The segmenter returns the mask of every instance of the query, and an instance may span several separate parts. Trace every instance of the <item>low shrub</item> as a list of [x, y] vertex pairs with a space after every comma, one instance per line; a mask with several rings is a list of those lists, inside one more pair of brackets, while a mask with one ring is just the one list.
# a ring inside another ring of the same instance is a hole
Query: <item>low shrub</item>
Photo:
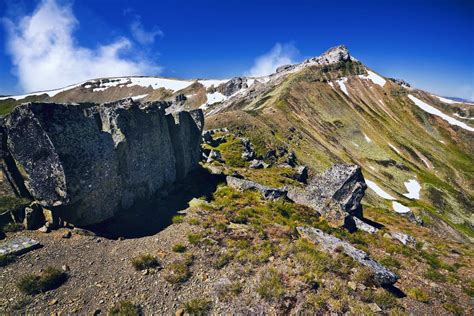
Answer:
[[210, 310], [212, 305], [211, 306], [211, 301], [201, 298], [196, 298], [198, 299], [193, 299], [189, 301], [184, 304], [184, 311], [189, 314], [192, 315], [203, 315], [207, 314]]
[[33, 295], [55, 289], [64, 283], [67, 279], [67, 274], [60, 270], [50, 267], [48, 267], [43, 271], [39, 274], [28, 274], [22, 277], [17, 284], [20, 291], [26, 294]]
[[183, 245], [183, 244], [177, 243], [179, 244], [176, 244], [172, 247], [172, 251], [179, 253], [184, 253], [186, 250], [186, 246]]
[[15, 256], [9, 255], [0, 255], [0, 267], [3, 267], [15, 261]]
[[176, 215], [172, 217], [172, 223], [176, 224], [178, 223], [182, 223], [184, 220], [184, 215]]
[[158, 260], [155, 256], [148, 254], [141, 254], [136, 257], [132, 258], [131, 262], [135, 270], [139, 271], [147, 269], [156, 268], [160, 267], [160, 264]]
[[120, 301], [109, 310], [108, 315], [111, 316], [137, 316], [142, 314], [140, 306], [132, 303], [133, 302], [127, 301]]
[[264, 299], [268, 301], [275, 301], [281, 298], [285, 292], [285, 289], [281, 275], [274, 269], [269, 269], [261, 275], [260, 279], [260, 283], [257, 288], [257, 293]]
[[412, 288], [407, 291], [407, 295], [411, 298], [424, 303], [428, 303], [430, 299], [429, 294], [423, 290], [418, 288]]

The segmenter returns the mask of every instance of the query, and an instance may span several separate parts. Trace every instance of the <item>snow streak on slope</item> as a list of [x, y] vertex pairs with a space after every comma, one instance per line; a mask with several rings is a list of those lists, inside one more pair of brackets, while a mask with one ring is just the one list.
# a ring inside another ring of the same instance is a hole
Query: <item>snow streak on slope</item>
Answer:
[[407, 189], [408, 193], [402, 194], [408, 198], [413, 199], [418, 199], [420, 198], [420, 194], [421, 186], [415, 179], [411, 179], [406, 182], [404, 182], [404, 184]]
[[385, 85], [386, 81], [386, 80], [377, 74], [369, 70], [368, 71], [368, 75], [359, 75], [360, 78], [366, 79], [370, 80], [376, 84], [377, 84], [382, 87]]
[[407, 207], [399, 203], [400, 202], [393, 201], [392, 204], [393, 208], [397, 213], [401, 213], [401, 214], [410, 212], [410, 208]]
[[374, 182], [366, 179], [367, 180], [365, 180], [368, 187], [372, 190], [379, 196], [384, 199], [390, 200], [394, 200], [396, 199], [386, 192]]
[[442, 102], [446, 103], [447, 104], [454, 104], [459, 103], [461, 102], [457, 102], [453, 100], [452, 100], [442, 97], [434, 95], [431, 95], [437, 98]]
[[447, 115], [436, 108], [430, 105], [411, 95], [408, 95], [408, 96], [412, 102], [413, 101], [418, 107], [427, 112], [433, 115], [439, 116], [440, 117], [448, 122], [449, 124], [458, 126], [464, 129], [469, 131], [474, 132], [474, 128], [466, 124]]
[[340, 87], [343, 92], [347, 95], [349, 96], [349, 94], [346, 86], [345, 83], [347, 80], [347, 78], [341, 78], [343, 79], [336, 80], [336, 81]]

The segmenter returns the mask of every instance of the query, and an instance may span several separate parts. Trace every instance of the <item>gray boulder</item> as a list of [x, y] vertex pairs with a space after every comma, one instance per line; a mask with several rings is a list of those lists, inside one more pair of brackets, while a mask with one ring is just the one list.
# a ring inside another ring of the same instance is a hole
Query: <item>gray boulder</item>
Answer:
[[396, 239], [404, 245], [412, 246], [413, 248], [416, 244], [416, 242], [415, 238], [409, 235], [399, 232], [391, 232], [390, 234], [392, 238]]
[[304, 189], [293, 187], [288, 190], [288, 197], [295, 202], [312, 208], [325, 216], [329, 222], [337, 226], [341, 226], [345, 224], [348, 216], [362, 217], [362, 210], [361, 201], [367, 187], [360, 167], [356, 165], [349, 165], [337, 164], [324, 172], [314, 177]]
[[250, 140], [246, 138], [242, 138], [241, 141], [242, 141], [243, 149], [242, 156], [241, 154], [242, 159], [247, 160], [245, 161], [250, 161], [256, 158], [256, 153]]
[[264, 161], [255, 159], [253, 160], [252, 160], [249, 166], [249, 168], [256, 169], [261, 169], [266, 168], [269, 166]]
[[226, 96], [230, 96], [240, 90], [248, 87], [246, 83], [246, 82], [245, 78], [239, 77], [235, 77], [225, 83], [221, 85], [217, 88], [218, 91]]
[[67, 222], [77, 225], [87, 225], [100, 222], [113, 216], [118, 210], [130, 208], [137, 201], [149, 198], [166, 186], [182, 179], [194, 168], [198, 166], [200, 155], [200, 142], [204, 116], [200, 110], [189, 112], [180, 112], [167, 116], [164, 109], [157, 103], [141, 104], [130, 99], [105, 104], [79, 104], [27, 103], [19, 106], [5, 118], [4, 127], [7, 142], [2, 147], [13, 157], [22, 175], [22, 179], [15, 179], [27, 189], [29, 195], [41, 205], [50, 209]]
[[378, 230], [377, 228], [367, 223], [356, 217], [353, 217], [353, 220], [356, 228], [358, 229], [366, 232], [372, 234], [376, 233]]
[[223, 162], [223, 160], [220, 152], [216, 150], [212, 149], [209, 154], [207, 159], [207, 163], [213, 162], [214, 161]]
[[251, 190], [255, 190], [261, 193], [265, 199], [271, 200], [275, 200], [281, 198], [285, 198], [287, 195], [287, 191], [275, 188], [268, 187], [252, 181], [239, 178], [231, 176], [227, 176], [226, 179], [227, 185], [230, 187], [240, 191]]
[[347, 255], [364, 266], [370, 269], [373, 274], [373, 277], [376, 284], [381, 285], [393, 285], [399, 278], [397, 275], [379, 263], [374, 260], [365, 252], [356, 248], [350, 244], [335, 237], [327, 234], [318, 229], [309, 227], [297, 227], [298, 232], [305, 238], [310, 240], [321, 247], [321, 249], [329, 253], [333, 253], [339, 250], [341, 250]]

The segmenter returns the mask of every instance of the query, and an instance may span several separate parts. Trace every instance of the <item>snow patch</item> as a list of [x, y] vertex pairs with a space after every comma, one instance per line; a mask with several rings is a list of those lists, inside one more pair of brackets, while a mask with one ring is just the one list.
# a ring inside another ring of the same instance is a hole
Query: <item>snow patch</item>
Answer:
[[328, 83], [334, 90], [334, 83], [332, 82], [328, 82]]
[[374, 182], [366, 179], [365, 181], [368, 187], [369, 188], [374, 191], [377, 195], [384, 199], [389, 200], [394, 200], [396, 199], [386, 192]]
[[421, 186], [415, 179], [412, 179], [405, 182], [404, 183], [404, 184], [407, 189], [408, 193], [402, 194], [406, 197], [410, 199], [418, 199], [420, 198], [420, 194]]
[[373, 72], [369, 70], [368, 71], [368, 75], [359, 75], [360, 78], [365, 79], [371, 80], [373, 83], [377, 84], [382, 87], [385, 85], [386, 81], [384, 78]]
[[400, 155], [401, 155], [401, 152], [393, 145], [389, 143], [388, 144], [390, 148], [391, 148]]
[[415, 103], [418, 107], [427, 112], [433, 115], [439, 116], [440, 117], [448, 122], [449, 124], [458, 126], [464, 129], [469, 131], [474, 132], [474, 128], [470, 126], [447, 115], [436, 108], [426, 103], [411, 95], [408, 95], [411, 101]]
[[393, 208], [396, 213], [398, 213], [402, 214], [407, 213], [411, 211], [410, 208], [407, 207], [398, 202], [394, 201], [392, 203]]
[[346, 86], [345, 83], [347, 80], [347, 78], [343, 78], [335, 81], [338, 83], [338, 84], [340, 88], [345, 94], [349, 96], [349, 94]]
[[183, 89], [191, 85], [195, 81], [189, 81], [173, 79], [164, 78], [148, 77], [130, 77], [130, 82], [126, 85], [131, 86], [136, 85], [144, 87], [152, 87], [153, 89], [162, 88], [168, 89], [176, 91]]
[[226, 79], [222, 80], [199, 80], [198, 82], [202, 84], [206, 89], [211, 87], [214, 86], [216, 88], [220, 85], [228, 81], [229, 81], [229, 79]]
[[457, 102], [453, 100], [438, 96], [434, 95], [431, 95], [437, 98], [442, 102], [446, 103], [447, 104], [453, 104], [460, 103], [462, 102]]
[[137, 100], [142, 99], [148, 96], [148, 94], [142, 94], [144, 95], [139, 95], [131, 97], [132, 99], [132, 100], [136, 101]]
[[363, 134], [365, 139], [368, 143], [372, 142], [372, 141], [365, 133]]

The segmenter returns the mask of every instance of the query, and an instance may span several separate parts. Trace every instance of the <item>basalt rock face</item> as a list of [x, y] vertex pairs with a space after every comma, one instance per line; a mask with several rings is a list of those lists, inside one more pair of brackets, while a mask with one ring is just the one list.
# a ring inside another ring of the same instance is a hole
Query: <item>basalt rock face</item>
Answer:
[[200, 156], [199, 147], [204, 117], [199, 109], [194, 112], [181, 112], [171, 115], [165, 115], [164, 109], [159, 103], [141, 104], [128, 99], [106, 104], [88, 104], [74, 105], [46, 103], [27, 103], [16, 108], [4, 121], [4, 129], [6, 136], [6, 144], [1, 148], [12, 156], [18, 169], [23, 175], [22, 179], [29, 194], [42, 205], [53, 209], [65, 220], [76, 225], [86, 225], [100, 222], [113, 216], [118, 210], [130, 208], [133, 204], [141, 199], [148, 198], [159, 192], [164, 187], [170, 185], [186, 176], [190, 170], [197, 166]]

